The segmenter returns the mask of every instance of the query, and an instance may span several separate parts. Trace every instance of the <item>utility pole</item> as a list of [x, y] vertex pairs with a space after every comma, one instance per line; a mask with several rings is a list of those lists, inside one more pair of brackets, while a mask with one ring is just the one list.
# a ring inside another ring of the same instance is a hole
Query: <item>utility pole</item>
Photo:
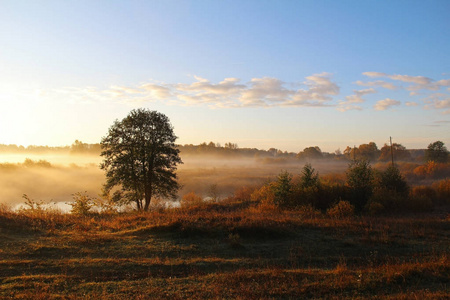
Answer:
[[392, 166], [394, 166], [394, 161], [393, 148], [392, 141], [392, 137], [390, 137], [390, 142], [391, 156]]

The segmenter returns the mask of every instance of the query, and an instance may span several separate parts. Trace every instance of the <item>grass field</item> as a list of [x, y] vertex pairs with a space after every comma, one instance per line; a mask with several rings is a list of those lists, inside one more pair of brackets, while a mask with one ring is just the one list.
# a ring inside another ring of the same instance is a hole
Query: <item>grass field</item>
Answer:
[[229, 202], [205, 204], [201, 206], [144, 213], [98, 214], [79, 216], [41, 210], [14, 212], [2, 207], [0, 214], [0, 298], [48, 299], [135, 299], [226, 298], [241, 299], [276, 298], [357, 299], [369, 298], [392, 299], [443, 299], [450, 296], [450, 219], [447, 214], [397, 216], [373, 218], [356, 216], [348, 219], [333, 219], [311, 209], [284, 211], [264, 209], [248, 202]]

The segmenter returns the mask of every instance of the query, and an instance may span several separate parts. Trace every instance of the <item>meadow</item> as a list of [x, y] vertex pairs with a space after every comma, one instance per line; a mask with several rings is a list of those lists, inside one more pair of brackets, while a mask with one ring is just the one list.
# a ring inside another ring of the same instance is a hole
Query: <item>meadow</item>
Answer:
[[[154, 201], [150, 212], [139, 212], [128, 209], [118, 211], [106, 205], [99, 195], [105, 174], [98, 168], [98, 156], [61, 155], [57, 156], [41, 155], [27, 159], [19, 156], [0, 163], [0, 173], [3, 193], [0, 206], [0, 298], [35, 299], [325, 299], [444, 299], [449, 297], [450, 271], [450, 182], [448, 178], [449, 164], [399, 162], [398, 166], [410, 186], [407, 196], [388, 192], [379, 185], [389, 163], [374, 163], [374, 193], [364, 207], [357, 209], [344, 199], [351, 198], [351, 191], [345, 183], [349, 161], [321, 160], [313, 162], [314, 171], [319, 173], [320, 185], [301, 188], [305, 163], [297, 159], [257, 157], [236, 158], [185, 156], [177, 172], [182, 188], [176, 202]], [[282, 173], [287, 176], [291, 189], [284, 205], [276, 202]], [[97, 205], [97, 209], [77, 210], [69, 203], [76, 198]]]
[[448, 212], [421, 214], [409, 214], [386, 217], [355, 216], [339, 218], [328, 215], [309, 207], [293, 210], [272, 209], [249, 200], [249, 191], [244, 190], [234, 196], [217, 203], [207, 203], [187, 207], [167, 209], [155, 208], [151, 212], [105, 213], [93, 213], [85, 215], [65, 214], [53, 210], [31, 209], [14, 212], [3, 206], [0, 212], [0, 297], [23, 299], [198, 299], [210, 298], [255, 299], [285, 298], [298, 299], [310, 298], [319, 299], [443, 299], [449, 296], [450, 261], [448, 256], [450, 244], [450, 220]]

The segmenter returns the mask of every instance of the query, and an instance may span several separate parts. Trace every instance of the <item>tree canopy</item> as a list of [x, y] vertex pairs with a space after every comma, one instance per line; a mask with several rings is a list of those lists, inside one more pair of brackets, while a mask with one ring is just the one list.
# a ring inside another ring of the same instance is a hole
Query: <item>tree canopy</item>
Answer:
[[177, 164], [182, 163], [175, 142], [177, 138], [174, 133], [168, 117], [163, 114], [145, 109], [137, 109], [130, 112], [128, 116], [121, 121], [116, 120], [110, 128], [107, 136], [102, 138], [101, 145], [102, 150], [101, 154], [104, 158], [101, 168], [105, 170], [107, 179], [104, 190], [109, 193], [115, 186], [120, 188], [114, 192], [114, 197], [129, 202], [134, 202], [139, 210], [148, 210], [152, 197], [175, 197], [179, 187], [175, 171]]
[[437, 141], [433, 143], [430, 143], [428, 147], [425, 152], [425, 157], [427, 161], [443, 162], [447, 162], [449, 154], [448, 150], [447, 149], [442, 141]]

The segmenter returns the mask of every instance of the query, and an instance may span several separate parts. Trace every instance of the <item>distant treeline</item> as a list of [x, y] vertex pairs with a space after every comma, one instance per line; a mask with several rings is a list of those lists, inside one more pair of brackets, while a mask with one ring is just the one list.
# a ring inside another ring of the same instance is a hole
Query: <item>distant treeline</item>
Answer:
[[[318, 146], [308, 147], [297, 153], [284, 151], [274, 148], [264, 150], [253, 148], [239, 148], [237, 144], [233, 143], [226, 143], [222, 146], [221, 144], [212, 142], [195, 145], [191, 144], [179, 145], [178, 148], [182, 156], [203, 155], [208, 155], [222, 157], [237, 158], [246, 157], [261, 158], [315, 160], [323, 159], [342, 160], [358, 160], [363, 159], [374, 162], [377, 161], [390, 161], [393, 155], [394, 161], [409, 161], [420, 162], [428, 160], [427, 151], [429, 152], [431, 146], [441, 142], [443, 150], [448, 152], [442, 142], [438, 141], [429, 145], [428, 149], [407, 149], [402, 145], [395, 142], [392, 146], [392, 151], [390, 145], [385, 144], [380, 148], [373, 142], [352, 147], [348, 146], [342, 151], [339, 149], [331, 153], [322, 151]], [[17, 152], [36, 153], [63, 152], [73, 154], [80, 154], [99, 155], [101, 151], [101, 147], [99, 143], [95, 144], [88, 144], [77, 140], [70, 146], [55, 147], [43, 146], [30, 146], [26, 147], [22, 146], [0, 144], [0, 152]]]

